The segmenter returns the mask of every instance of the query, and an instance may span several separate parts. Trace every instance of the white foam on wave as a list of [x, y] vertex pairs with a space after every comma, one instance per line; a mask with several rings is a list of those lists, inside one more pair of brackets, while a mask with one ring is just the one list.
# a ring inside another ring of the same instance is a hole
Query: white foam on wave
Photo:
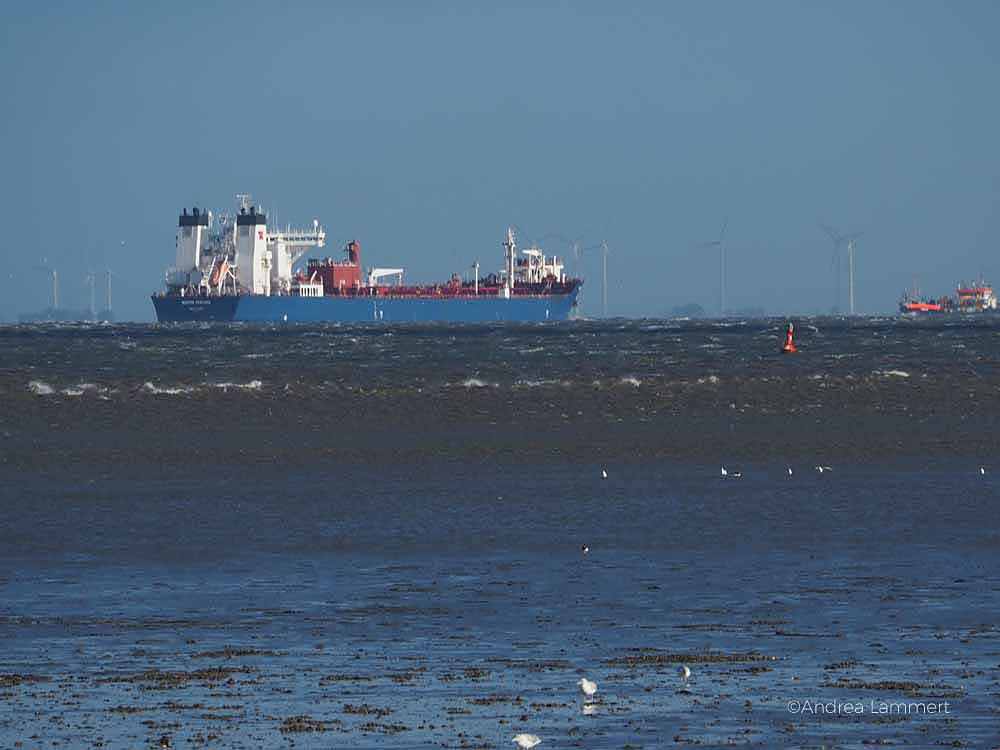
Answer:
[[487, 387], [498, 388], [500, 383], [490, 383], [477, 378], [468, 378], [461, 383], [462, 386], [468, 388], [485, 388]]
[[154, 395], [178, 395], [190, 393], [195, 389], [191, 387], [160, 387], [151, 382], [147, 381], [143, 386], [143, 390]]
[[900, 370], [889, 370], [887, 371], [876, 371], [876, 373], [885, 377], [895, 377], [908, 378], [910, 377], [910, 373]]
[[28, 383], [28, 390], [33, 394], [42, 396], [47, 395], [51, 395], [54, 393], [54, 389], [48, 384], [40, 380], [33, 380]]
[[715, 375], [710, 375], [705, 378], [698, 378], [696, 382], [699, 384], [710, 384], [714, 385], [719, 383], [719, 378]]
[[632, 386], [638, 388], [641, 384], [641, 380], [633, 376], [626, 376], [619, 379], [619, 384]]
[[262, 387], [262, 381], [258, 380], [253, 380], [244, 384], [228, 382], [210, 384], [214, 387], [225, 390], [231, 389], [254, 390], [260, 390]]

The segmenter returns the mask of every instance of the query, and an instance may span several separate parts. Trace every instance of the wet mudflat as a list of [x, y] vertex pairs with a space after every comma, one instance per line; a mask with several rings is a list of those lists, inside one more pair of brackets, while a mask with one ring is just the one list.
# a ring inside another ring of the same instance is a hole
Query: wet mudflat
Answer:
[[[930, 470], [903, 464], [878, 469], [837, 466], [821, 475], [809, 466], [746, 465], [739, 480], [720, 478], [717, 467], [684, 465], [611, 467], [605, 481], [594, 466], [553, 465], [541, 479], [481, 464], [465, 475], [431, 466], [421, 472], [358, 469], [258, 482], [251, 494], [231, 482], [169, 481], [34, 487], [8, 526], [1, 569], [0, 745], [28, 747], [157, 747], [165, 735], [173, 746], [508, 747], [515, 732], [531, 731], [549, 747], [661, 747], [665, 746], [858, 747], [885, 745], [987, 747], [996, 740], [1000, 631], [995, 619], [1000, 545], [991, 518], [997, 480], [961, 465]], [[597, 696], [586, 704], [575, 685], [582, 675], [599, 683]], [[938, 713], [878, 713], [902, 704], [937, 707]], [[60, 513], [45, 508], [45, 497], [59, 497]], [[862, 703], [863, 713], [845, 713], [844, 703]]]

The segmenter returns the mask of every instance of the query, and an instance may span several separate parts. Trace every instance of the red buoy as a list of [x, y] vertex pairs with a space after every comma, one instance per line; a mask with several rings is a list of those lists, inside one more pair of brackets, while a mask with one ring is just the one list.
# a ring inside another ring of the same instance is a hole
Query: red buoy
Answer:
[[795, 353], [796, 349], [793, 340], [793, 324], [789, 321], [786, 336], [786, 340], [784, 345], [782, 348], [782, 353]]

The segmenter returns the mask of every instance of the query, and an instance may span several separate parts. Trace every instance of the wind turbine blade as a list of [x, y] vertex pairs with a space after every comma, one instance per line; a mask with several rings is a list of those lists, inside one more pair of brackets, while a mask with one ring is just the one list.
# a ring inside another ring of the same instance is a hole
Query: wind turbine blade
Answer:
[[838, 233], [835, 229], [821, 222], [820, 221], [819, 225], [823, 231], [827, 234], [833, 243], [838, 246], [846, 239]]

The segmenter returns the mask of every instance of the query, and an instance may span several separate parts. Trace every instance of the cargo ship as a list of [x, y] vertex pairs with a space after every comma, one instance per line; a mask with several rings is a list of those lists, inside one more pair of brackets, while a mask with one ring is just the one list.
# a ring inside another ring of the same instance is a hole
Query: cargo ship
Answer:
[[404, 284], [404, 267], [371, 267], [363, 274], [360, 245], [355, 239], [346, 243], [343, 257], [301, 258], [326, 245], [326, 232], [315, 219], [311, 229], [270, 229], [265, 212], [249, 202], [249, 196], [241, 195], [238, 213], [215, 215], [195, 207], [178, 215], [175, 265], [165, 272], [165, 290], [151, 297], [159, 322], [233, 322], [448, 322], [455, 323], [564, 321], [576, 316], [582, 280], [567, 276], [562, 261], [533, 246], [517, 252], [513, 229], [508, 227], [503, 240], [503, 268], [480, 278], [478, 261], [470, 266], [471, 279], [455, 275], [440, 284], [420, 285]]
[[955, 297], [945, 296], [938, 298], [922, 298], [916, 287], [912, 290], [904, 292], [899, 305], [900, 312], [904, 314], [927, 314], [950, 313], [968, 314], [997, 312], [997, 299], [991, 286], [984, 279], [975, 282], [958, 284]]

